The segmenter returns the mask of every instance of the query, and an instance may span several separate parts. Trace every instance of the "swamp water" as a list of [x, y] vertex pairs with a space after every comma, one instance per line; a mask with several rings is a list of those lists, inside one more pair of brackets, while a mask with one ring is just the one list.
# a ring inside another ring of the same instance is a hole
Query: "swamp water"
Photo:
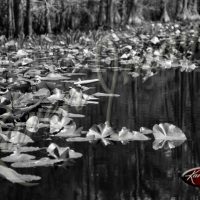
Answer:
[[[50, 167], [44, 167], [17, 169], [18, 172], [24, 174], [33, 174], [42, 177], [38, 185], [31, 187], [11, 183], [4, 179], [0, 178], [0, 199], [5, 200], [120, 200], [136, 200], [143, 199], [148, 200], [152, 199], [165, 200], [196, 200], [200, 198], [199, 189], [188, 185], [182, 181], [180, 177], [183, 172], [189, 169], [200, 165], [200, 98], [200, 73], [196, 70], [190, 73], [182, 73], [178, 70], [171, 70], [160, 71], [152, 77], [143, 82], [141, 77], [133, 78], [128, 74], [128, 71], [117, 71], [117, 81], [114, 93], [120, 94], [120, 97], [99, 97], [99, 105], [87, 105], [83, 107], [74, 107], [71, 111], [86, 115], [84, 118], [74, 118], [78, 127], [83, 126], [86, 131], [94, 124], [104, 123], [108, 118], [112, 126], [118, 131], [125, 126], [133, 130], [138, 130], [142, 126], [152, 129], [153, 125], [165, 122], [171, 123], [181, 128], [186, 135], [187, 139], [184, 143], [171, 150], [168, 145], [163, 145], [163, 148], [157, 150], [153, 149], [153, 139], [148, 141], [137, 141], [126, 144], [122, 144], [118, 142], [105, 146], [100, 142], [90, 144], [87, 142], [67, 142], [62, 139], [57, 138], [53, 141], [60, 146], [70, 146], [76, 151], [82, 153], [83, 157], [76, 160], [71, 166], [67, 165]], [[101, 73], [107, 87], [111, 87], [114, 73], [111, 69]], [[91, 89], [91, 93], [98, 92], [105, 92], [100, 81], [92, 85], [96, 89]], [[38, 141], [38, 146], [48, 146], [52, 141], [44, 140], [46, 141]], [[87, 71], [87, 78], [92, 79], [97, 77], [96, 73]], [[43, 154], [40, 151], [32, 155]], [[8, 154], [1, 153], [1, 157]]]

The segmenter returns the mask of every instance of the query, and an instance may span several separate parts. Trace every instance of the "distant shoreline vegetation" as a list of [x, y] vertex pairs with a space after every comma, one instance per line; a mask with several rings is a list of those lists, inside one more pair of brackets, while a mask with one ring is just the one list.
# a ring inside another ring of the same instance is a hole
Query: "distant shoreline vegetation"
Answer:
[[166, 0], [144, 0], [140, 1], [136, 0], [62, 0], [0, 0], [0, 30], [2, 31], [0, 34], [5, 35], [8, 37], [17, 37], [21, 35], [31, 35], [34, 33], [38, 34], [53, 33], [55, 34], [62, 33], [71, 29], [74, 30], [80, 29], [81, 30], [92, 30], [100, 28], [107, 29], [112, 29], [116, 27], [124, 27], [128, 25], [132, 25], [141, 24], [146, 21], [153, 21], [168, 22], [178, 20], [183, 21], [200, 20], [199, 12], [200, 8], [200, 3], [196, 0], [176, 0], [172, 1]]

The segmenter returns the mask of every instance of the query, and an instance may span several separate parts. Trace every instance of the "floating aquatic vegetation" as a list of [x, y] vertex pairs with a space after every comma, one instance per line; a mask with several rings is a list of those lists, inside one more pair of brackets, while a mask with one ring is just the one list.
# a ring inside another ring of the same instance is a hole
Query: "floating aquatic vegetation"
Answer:
[[3, 133], [1, 129], [0, 131], [0, 135], [5, 141], [15, 144], [22, 144], [33, 143], [34, 141], [28, 136], [18, 131], [4, 131]]
[[19, 168], [25, 168], [40, 167], [44, 167], [53, 166], [54, 164], [63, 162], [63, 159], [51, 159], [47, 157], [43, 157], [45, 158], [42, 158], [38, 160], [32, 160], [24, 162], [16, 162], [11, 164], [12, 167]]
[[83, 128], [84, 127], [81, 127], [77, 129], [76, 130], [76, 125], [74, 122], [73, 124], [65, 126], [64, 127], [59, 133], [55, 134], [55, 136], [60, 137], [66, 137], [64, 138], [71, 137], [76, 137], [81, 136], [81, 132]]
[[100, 140], [106, 145], [108, 145], [110, 142], [106, 139], [115, 132], [113, 130], [112, 128], [109, 123], [109, 122], [106, 121], [104, 124], [95, 125], [89, 129], [89, 131], [87, 133], [86, 137], [91, 140]]
[[50, 120], [50, 133], [60, 132], [61, 130], [65, 128], [65, 126], [71, 122], [71, 118], [70, 118], [63, 116], [60, 120], [59, 117], [57, 115], [53, 115], [51, 119]]
[[52, 143], [48, 146], [47, 151], [49, 154], [50, 155], [55, 158], [58, 159], [58, 158], [61, 159], [65, 160], [66, 159], [74, 159], [82, 157], [82, 154], [77, 152], [76, 152], [68, 147], [60, 147], [56, 144], [54, 143]]
[[152, 134], [154, 132], [152, 130], [144, 127], [141, 127], [140, 129], [140, 133], [147, 135], [148, 134]]
[[50, 73], [45, 77], [40, 77], [41, 80], [46, 81], [53, 81], [62, 80], [66, 80], [70, 78], [60, 75], [62, 74], [54, 73]]
[[15, 151], [15, 152], [8, 156], [4, 157], [1, 158], [2, 161], [7, 162], [12, 162], [10, 163], [17, 162], [23, 162], [35, 159], [35, 156], [26, 154], [22, 154], [19, 152]]
[[154, 125], [153, 130], [153, 134], [156, 140], [186, 140], [186, 137], [184, 133], [183, 133], [181, 129], [172, 124], [166, 123], [160, 123], [162, 124], [157, 125], [159, 124]]
[[74, 118], [82, 118], [86, 116], [82, 114], [73, 113], [70, 113], [66, 110], [60, 107], [58, 110], [58, 112], [61, 112], [61, 115], [65, 117]]
[[26, 129], [30, 132], [36, 133], [39, 129], [39, 120], [37, 116], [31, 116], [26, 122]]
[[184, 140], [170, 140], [172, 141], [168, 140], [154, 140], [153, 144], [153, 148], [154, 150], [163, 149], [167, 149], [165, 150], [169, 149], [173, 149], [181, 145], [186, 141]]
[[82, 96], [78, 97], [75, 98], [73, 97], [69, 98], [66, 98], [64, 99], [65, 103], [73, 107], [80, 107], [84, 106], [88, 104], [97, 104], [100, 102], [94, 101], [89, 101], [83, 98], [82, 97]]
[[[8, 141], [8, 143], [0, 143], [1, 152], [11, 152], [12, 154], [3, 158], [4, 161], [15, 162], [11, 166], [23, 168], [46, 166], [51, 166], [55, 164], [63, 163], [66, 159], [77, 158], [83, 155], [74, 151], [68, 147], [60, 147], [53, 143], [47, 148], [48, 153], [55, 159], [45, 157], [38, 160], [31, 155], [23, 154], [25, 152], [38, 151], [47, 147], [36, 147], [20, 146], [34, 141], [29, 136], [22, 133], [25, 127], [29, 132], [27, 134], [37, 133], [41, 127], [50, 128], [50, 131], [45, 131], [46, 136], [44, 140], [51, 140], [52, 142], [59, 140], [70, 142], [85, 142], [102, 141], [106, 146], [112, 141], [118, 141], [124, 144], [130, 141], [147, 141], [153, 132], [155, 139], [153, 146], [154, 149], [171, 149], [180, 145], [185, 141], [186, 137], [180, 129], [167, 123], [163, 124], [155, 125], [152, 130], [142, 127], [137, 131], [131, 131], [125, 126], [116, 134], [108, 123], [99, 125], [95, 125], [88, 130], [85, 138], [81, 127], [77, 129], [76, 124], [71, 118], [84, 118], [87, 113], [80, 114], [74, 112], [72, 106], [85, 106], [88, 104], [98, 104], [100, 97], [120, 97], [119, 94], [99, 92], [100, 80], [95, 77], [96, 74], [91, 72], [105, 72], [122, 71], [124, 76], [128, 81], [132, 76], [138, 82], [141, 80], [145, 81], [162, 70], [173, 69], [179, 68], [182, 72], [190, 72], [194, 70], [198, 67], [198, 63], [193, 63], [191, 56], [191, 50], [187, 47], [183, 47], [184, 42], [177, 44], [178, 40], [187, 34], [179, 30], [175, 30], [164, 33], [165, 26], [161, 26], [162, 31], [157, 34], [141, 34], [137, 35], [127, 32], [123, 34], [119, 32], [108, 33], [108, 44], [103, 45], [102, 55], [98, 55], [95, 48], [80, 44], [68, 45], [63, 38], [56, 41], [47, 36], [42, 36], [42, 41], [46, 45], [40, 45], [36, 44], [31, 50], [27, 50], [30, 46], [25, 40], [25, 48], [19, 49], [18, 43], [13, 40], [5, 44], [5, 48], [15, 49], [9, 52], [7, 56], [2, 55], [0, 59], [2, 77], [0, 80], [1, 87], [0, 96], [1, 107], [7, 111], [1, 115], [2, 122], [0, 122], [2, 128], [10, 131], [0, 133], [3, 142]], [[115, 41], [118, 47], [117, 54], [121, 67], [117, 67], [113, 64], [115, 61], [113, 47], [110, 47], [110, 37]], [[91, 42], [93, 46], [97, 41], [92, 37], [84, 39], [85, 45]], [[98, 87], [85, 87], [86, 84], [98, 85]], [[108, 83], [110, 83], [109, 77], [106, 72], [103, 76], [108, 77]], [[20, 153], [15, 152], [16, 148], [20, 148]], [[88, 76], [81, 80], [79, 76]], [[75, 119], [79, 122], [83, 119]], [[7, 118], [10, 123], [7, 123]]]
[[50, 96], [50, 92], [49, 89], [45, 88], [42, 88], [40, 89], [36, 92], [34, 93], [34, 97], [49, 97]]
[[21, 49], [19, 50], [18, 50], [15, 56], [15, 58], [20, 58], [28, 56], [28, 54], [25, 50]]
[[81, 91], [77, 91], [75, 88], [71, 88], [69, 91], [69, 96], [70, 94], [71, 99], [82, 99], [87, 101], [94, 100], [98, 100], [98, 98], [97, 98], [92, 95], [88, 95], [84, 93], [80, 90]]
[[93, 96], [100, 97], [120, 97], [120, 95], [118, 94], [106, 93], [96, 92], [98, 93], [94, 93]]
[[75, 137], [73, 138], [67, 138], [66, 141], [69, 142], [89, 142], [93, 141], [92, 137], [91, 139], [86, 137]]
[[54, 103], [58, 101], [63, 100], [64, 96], [65, 95], [61, 93], [63, 92], [59, 89], [57, 88], [54, 89], [54, 94], [46, 98], [50, 101], [50, 102], [54, 104]]
[[80, 85], [85, 84], [94, 83], [99, 81], [99, 79], [93, 79], [89, 80], [80, 80], [76, 82], [73, 83], [76, 85]]
[[3, 152], [13, 152], [18, 148], [19, 148], [21, 153], [30, 152], [38, 151], [42, 149], [38, 147], [26, 146], [19, 146], [19, 144], [7, 143], [0, 143], [0, 150]]
[[122, 128], [119, 132], [118, 134], [113, 134], [110, 136], [110, 140], [119, 141], [123, 142], [121, 143], [125, 142], [138, 140], [139, 141], [149, 140], [149, 138], [143, 134], [139, 132], [135, 131], [132, 131], [132, 132], [128, 129], [126, 127], [122, 127]]
[[1, 165], [0, 166], [0, 175], [9, 181], [13, 183], [26, 184], [33, 181], [37, 181], [41, 179], [41, 177], [33, 175], [29, 175], [21, 174], [18, 173], [14, 170], [5, 166]]

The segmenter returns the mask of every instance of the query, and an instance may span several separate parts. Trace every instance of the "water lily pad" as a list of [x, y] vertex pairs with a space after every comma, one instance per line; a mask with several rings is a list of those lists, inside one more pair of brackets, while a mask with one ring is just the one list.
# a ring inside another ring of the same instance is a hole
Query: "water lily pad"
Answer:
[[19, 51], [18, 49], [16, 56], [14, 57], [19, 58], [20, 58], [28, 56], [28, 54], [25, 50], [21, 49]]
[[68, 147], [59, 147], [57, 144], [53, 143], [52, 143], [48, 146], [47, 151], [47, 152], [52, 156], [57, 159], [59, 158], [62, 159], [66, 159], [71, 158], [69, 159], [74, 159], [82, 157], [82, 154], [77, 152], [76, 152]]
[[114, 132], [112, 128], [109, 124], [109, 122], [105, 122], [104, 124], [95, 125], [89, 129], [89, 130], [86, 135], [86, 137], [92, 141], [93, 140], [100, 140], [106, 145], [110, 144], [109, 140], [108, 142], [108, 137], [113, 134], [114, 134]]
[[28, 136], [18, 131], [6, 131], [2, 132], [1, 130], [0, 135], [5, 141], [15, 144], [22, 144], [33, 143], [34, 141]]
[[4, 157], [1, 158], [2, 161], [7, 162], [22, 162], [31, 160], [35, 159], [35, 156], [26, 154], [22, 154], [14, 152], [14, 153], [8, 156]]
[[100, 97], [119, 97], [120, 95], [119, 94], [105, 93], [98, 92], [92, 95], [95, 95], [93, 96]]
[[77, 129], [76, 130], [76, 125], [72, 124], [74, 125], [65, 126], [64, 129], [63, 129], [57, 134], [54, 136], [61, 137], [77, 137], [81, 135], [81, 130], [82, 132], [83, 127], [81, 127]]
[[47, 157], [43, 157], [45, 158], [42, 158], [38, 160], [32, 160], [24, 162], [16, 162], [11, 164], [12, 167], [19, 168], [25, 168], [40, 167], [46, 167], [54, 165], [56, 163], [64, 162], [63, 161], [63, 159], [51, 159]]
[[71, 118], [66, 117], [62, 117], [60, 120], [59, 117], [57, 115], [53, 115], [51, 119], [50, 120], [50, 133], [53, 133], [61, 131], [61, 129], [62, 129], [66, 126], [71, 122]]
[[95, 139], [100, 139], [105, 138], [113, 134], [114, 132], [112, 128], [107, 121], [106, 123], [105, 121], [105, 124], [94, 125], [92, 128], [90, 128], [86, 136], [86, 137], [90, 138], [88, 137], [94, 136]]
[[5, 166], [0, 165], [0, 175], [7, 179], [8, 180], [13, 183], [18, 183], [22, 184], [33, 181], [37, 181], [41, 179], [41, 177], [33, 175], [25, 175], [17, 173], [16, 171], [12, 169]]
[[125, 127], [123, 127], [119, 132], [118, 134], [114, 134], [110, 136], [110, 140], [117, 141], [122, 141], [120, 142], [129, 141], [142, 141], [149, 140], [149, 138], [143, 134], [139, 132], [135, 131], [132, 131], [132, 132], [128, 129]]
[[152, 134], [153, 132], [153, 131], [147, 128], [143, 127], [141, 127], [140, 130], [141, 133], [147, 135], [148, 134]]
[[47, 98], [50, 102], [54, 104], [54, 103], [58, 101], [63, 100], [64, 96], [65, 95], [61, 93], [63, 92], [59, 89], [57, 88], [54, 89], [54, 94], [50, 96]]
[[26, 129], [31, 132], [36, 133], [39, 129], [39, 120], [37, 116], [31, 116], [26, 122]]
[[11, 143], [0, 143], [0, 148], [2, 152], [13, 152], [18, 148], [19, 148], [21, 153], [24, 152], [22, 153], [28, 152], [32, 152], [40, 150], [42, 148], [37, 147], [33, 147], [29, 146], [31, 147], [22, 146], [18, 147], [19, 146]]
[[73, 83], [76, 85], [87, 84], [97, 82], [100, 80], [98, 79], [92, 79], [90, 80], [80, 80], [76, 82]]
[[91, 141], [91, 139], [82, 137], [75, 137], [73, 138], [69, 138], [65, 140], [68, 142], [87, 142]]
[[51, 73], [49, 74], [45, 77], [41, 77], [41, 80], [48, 81], [52, 81], [63, 80], [67, 80], [70, 78], [60, 75], [62, 74], [55, 73]]
[[45, 88], [42, 88], [38, 90], [38, 91], [34, 93], [34, 97], [48, 97], [50, 95], [50, 91], [49, 90]]
[[160, 123], [162, 124], [157, 125], [159, 124], [154, 125], [153, 130], [153, 134], [156, 140], [186, 140], [186, 137], [184, 133], [183, 133], [181, 129], [172, 124], [166, 123]]

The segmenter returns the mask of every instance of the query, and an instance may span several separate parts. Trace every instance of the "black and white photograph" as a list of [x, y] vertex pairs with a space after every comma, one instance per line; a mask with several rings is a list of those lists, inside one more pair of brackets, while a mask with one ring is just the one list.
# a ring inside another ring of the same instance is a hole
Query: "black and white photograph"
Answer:
[[0, 0], [0, 200], [200, 200], [200, 0]]

